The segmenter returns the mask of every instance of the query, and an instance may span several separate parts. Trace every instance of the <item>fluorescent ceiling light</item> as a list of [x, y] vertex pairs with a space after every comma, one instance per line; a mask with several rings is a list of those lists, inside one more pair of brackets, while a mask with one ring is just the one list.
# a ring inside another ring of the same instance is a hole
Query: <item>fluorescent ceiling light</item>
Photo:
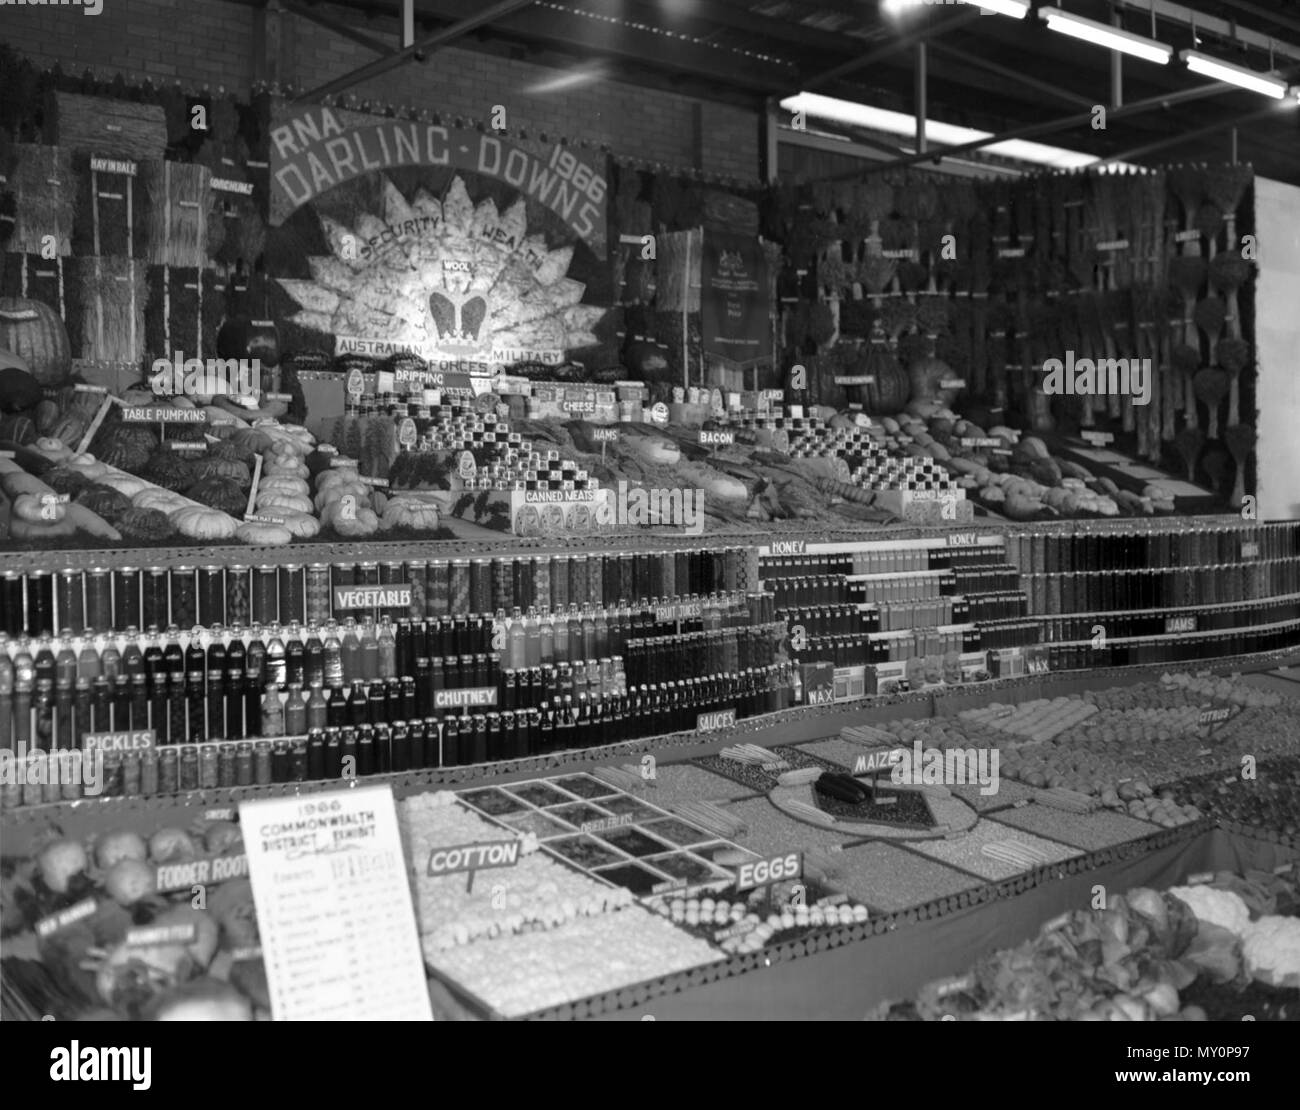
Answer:
[[1082, 40], [1162, 65], [1167, 64], [1173, 53], [1172, 47], [1153, 39], [1145, 38], [1099, 22], [1077, 16], [1057, 8], [1044, 7], [1038, 10], [1039, 16], [1046, 22], [1049, 29]]
[[1019, 19], [1025, 18], [1030, 7], [1029, 0], [962, 0], [962, 2], [978, 7], [986, 11]]
[[[976, 6], [991, 14], [1000, 14], [1022, 20], [1028, 13], [1030, 6], [1029, 0], [957, 0], [957, 2]], [[886, 15], [896, 15], [926, 7], [933, 6], [943, 0], [882, 0], [881, 7]]]
[[1243, 67], [1222, 61], [1193, 50], [1182, 50], [1179, 55], [1191, 71], [1281, 100], [1287, 93], [1286, 83], [1280, 79]]
[[[781, 101], [781, 108], [793, 112], [803, 111], [814, 117], [875, 131], [906, 137], [915, 136], [916, 118], [907, 114], [813, 93], [800, 93]], [[1002, 157], [1063, 169], [1088, 167], [1099, 161], [1097, 157], [1029, 141], [1013, 139], [999, 142], [982, 148], [982, 152]], [[925, 131], [927, 140], [944, 146], [957, 146], [990, 138], [992, 133], [936, 121], [926, 120]]]

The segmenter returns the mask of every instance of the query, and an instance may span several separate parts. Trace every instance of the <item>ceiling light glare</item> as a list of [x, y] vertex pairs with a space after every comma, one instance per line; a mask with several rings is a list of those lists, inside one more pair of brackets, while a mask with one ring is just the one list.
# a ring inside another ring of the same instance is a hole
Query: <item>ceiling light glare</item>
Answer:
[[1058, 8], [1039, 8], [1038, 15], [1046, 22], [1049, 29], [1097, 45], [1161, 65], [1167, 64], [1172, 56], [1173, 48], [1161, 42], [1124, 31], [1118, 28], [1078, 16]]
[[1193, 50], [1182, 50], [1179, 55], [1191, 71], [1281, 100], [1287, 93], [1286, 83], [1280, 79], [1220, 60]]

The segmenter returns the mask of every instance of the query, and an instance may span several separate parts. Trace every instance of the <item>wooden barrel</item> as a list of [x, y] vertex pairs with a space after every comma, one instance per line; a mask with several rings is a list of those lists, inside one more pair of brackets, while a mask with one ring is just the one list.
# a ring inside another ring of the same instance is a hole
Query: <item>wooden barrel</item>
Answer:
[[144, 225], [144, 256], [147, 263], [174, 267], [203, 267], [208, 259], [208, 217], [212, 205], [211, 172], [206, 166], [154, 160], [142, 164], [140, 170], [141, 186], [145, 198]]

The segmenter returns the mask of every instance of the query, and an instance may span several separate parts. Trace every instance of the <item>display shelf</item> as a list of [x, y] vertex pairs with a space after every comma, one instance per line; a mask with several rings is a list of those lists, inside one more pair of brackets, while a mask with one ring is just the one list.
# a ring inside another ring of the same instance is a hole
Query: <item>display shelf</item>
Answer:
[[[1108, 686], [1138, 685], [1168, 670], [1166, 663], [1127, 666], [1000, 678], [959, 686], [944, 686], [823, 705], [804, 706], [739, 720], [733, 727], [709, 733], [686, 732], [634, 739], [615, 744], [492, 763], [464, 765], [368, 776], [352, 780], [358, 783], [389, 782], [398, 798], [434, 787], [456, 787], [474, 783], [505, 783], [557, 771], [578, 771], [643, 754], [670, 753], [675, 762], [713, 754], [740, 740], [793, 746], [837, 734], [841, 728], [911, 717], [949, 716], [999, 700], [1020, 702], [1081, 692], [1103, 683]], [[119, 813], [169, 811], [178, 807], [203, 808], [226, 806], [248, 799], [311, 793], [337, 788], [337, 781], [325, 780], [219, 788], [164, 795], [83, 799], [16, 806], [0, 811], [0, 826], [17, 846], [50, 823], [74, 822], [88, 831]], [[1236, 673], [1247, 669], [1268, 670], [1282, 663], [1300, 664], [1300, 653], [1291, 650], [1204, 661], [1204, 667]]]

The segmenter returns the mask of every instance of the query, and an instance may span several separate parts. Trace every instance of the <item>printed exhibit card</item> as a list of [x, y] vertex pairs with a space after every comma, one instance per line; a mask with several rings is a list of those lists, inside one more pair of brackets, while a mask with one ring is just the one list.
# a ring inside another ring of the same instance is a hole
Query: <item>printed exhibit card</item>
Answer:
[[388, 785], [241, 803], [240, 810], [274, 1020], [433, 1020], [393, 796]]

